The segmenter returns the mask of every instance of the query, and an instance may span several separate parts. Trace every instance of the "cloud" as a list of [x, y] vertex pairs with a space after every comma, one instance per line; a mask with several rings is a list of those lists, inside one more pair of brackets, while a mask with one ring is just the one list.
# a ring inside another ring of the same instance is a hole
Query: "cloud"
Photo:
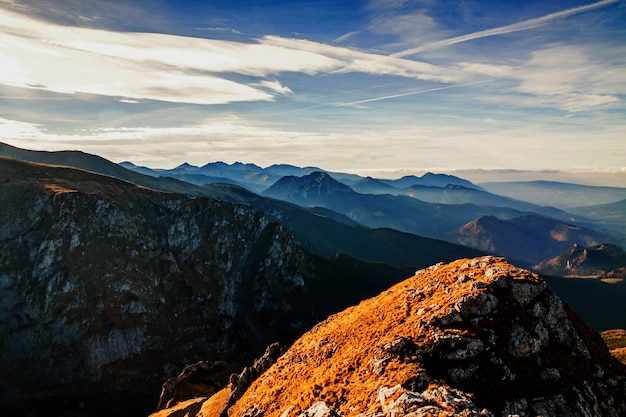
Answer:
[[579, 112], [595, 107], [621, 101], [615, 94], [626, 93], [624, 85], [626, 81], [626, 75], [619, 76], [615, 73], [616, 69], [609, 63], [605, 63], [597, 57], [589, 57], [594, 51], [572, 46], [555, 46], [533, 52], [528, 62], [523, 67], [517, 68], [514, 72], [514, 77], [519, 79], [520, 83], [517, 89], [520, 93], [535, 96], [522, 101], [529, 105], [557, 107], [570, 112]]
[[[585, 167], [624, 167], [623, 126], [615, 123], [602, 126], [602, 133], [594, 136], [594, 147], [588, 147], [590, 134], [599, 132], [585, 124], [569, 123], [562, 118], [497, 120], [500, 125], [497, 131], [475, 117], [457, 117], [437, 115], [413, 125], [390, 122], [387, 126], [351, 123], [345, 128], [333, 126], [332, 130], [296, 128], [255, 120], [221, 114], [190, 125], [163, 127], [124, 127], [90, 128], [63, 134], [50, 133], [39, 125], [0, 118], [0, 134], [4, 142], [30, 149], [62, 150], [73, 149], [100, 155], [113, 161], [129, 160], [137, 164], [163, 168], [175, 166], [183, 162], [201, 165], [214, 160], [252, 162], [265, 166], [285, 162], [303, 166], [314, 165], [327, 169], [342, 171], [389, 169], [429, 170], [443, 172], [455, 169], [482, 167], [486, 169], [531, 169]], [[556, 145], [558, 152], [549, 151], [551, 143]]]
[[526, 60], [518, 58], [514, 61], [515, 65], [463, 62], [457, 64], [458, 68], [465, 72], [510, 81], [504, 89], [492, 88], [488, 94], [477, 95], [475, 99], [487, 102], [519, 106], [553, 108], [573, 113], [594, 110], [601, 106], [615, 106], [622, 102], [619, 95], [626, 94], [626, 74], [623, 70], [623, 62], [615, 61], [614, 56], [626, 56], [626, 47], [612, 48], [595, 46], [554, 45], [533, 51]]
[[241, 32], [235, 29], [223, 27], [197, 27], [193, 29], [203, 31], [224, 32], [228, 32], [236, 34], [241, 34]]
[[[255, 77], [286, 71], [304, 72], [310, 74], [339, 67], [340, 63], [330, 58], [306, 52], [259, 44], [248, 44], [159, 34], [114, 32], [57, 25], [36, 20], [23, 15], [0, 9], [0, 45], [3, 51], [3, 63], [0, 67], [0, 83], [14, 87], [34, 88], [68, 94], [81, 93], [197, 104], [217, 104], [241, 101], [271, 101], [275, 97], [266, 91], [252, 86], [256, 80], [248, 84], [233, 81], [215, 75], [224, 72], [232, 72]], [[284, 95], [285, 90], [269, 89]], [[275, 84], [265, 84], [265, 88]]]
[[[275, 94], [290, 94], [291, 90], [281, 85], [278, 81], [264, 78], [287, 72], [308, 74], [359, 72], [376, 75], [390, 75], [448, 83], [464, 79], [461, 72], [422, 62], [396, 58], [302, 40], [268, 36], [249, 43], [178, 36], [153, 33], [127, 33], [57, 25], [34, 19], [24, 15], [0, 9], [0, 44], [6, 57], [0, 70], [0, 83], [14, 87], [33, 88], [68, 94], [82, 93], [119, 97], [134, 100], [157, 100], [180, 103], [205, 104], [219, 104], [243, 101], [272, 101]], [[221, 75], [234, 73], [253, 78], [248, 81], [241, 78], [236, 82]]]
[[450, 38], [438, 41], [417, 47], [398, 52], [390, 55], [396, 57], [404, 57], [412, 55], [428, 50], [436, 49], [476, 39], [527, 30], [546, 24], [554, 20], [567, 17], [575, 14], [584, 12], [618, 2], [620, 0], [604, 0], [582, 6], [576, 7], [553, 13], [537, 18], [530, 19], [520, 22], [496, 28], [490, 29]]
[[39, 125], [31, 123], [24, 122], [2, 118], [0, 116], [0, 138], [15, 140], [20, 140], [37, 138], [41, 137], [43, 133]]
[[508, 65], [490, 64], [482, 63], [460, 62], [458, 65], [460, 69], [466, 72], [475, 74], [484, 75], [497, 78], [512, 78], [514, 75], [515, 67]]
[[271, 90], [282, 95], [289, 95], [293, 94], [293, 92], [289, 87], [282, 85], [279, 81], [275, 80], [269, 81], [271, 80], [264, 80], [259, 83], [258, 82], [258, 86]]
[[401, 59], [378, 54], [369, 53], [353, 49], [328, 45], [301, 39], [284, 38], [277, 36], [265, 36], [260, 40], [263, 44], [293, 50], [305, 51], [317, 55], [326, 56], [338, 63], [332, 70], [333, 73], [341, 73], [358, 72], [375, 75], [394, 75], [409, 78], [434, 81], [447, 83], [462, 80], [465, 76], [461, 71], [418, 61]]

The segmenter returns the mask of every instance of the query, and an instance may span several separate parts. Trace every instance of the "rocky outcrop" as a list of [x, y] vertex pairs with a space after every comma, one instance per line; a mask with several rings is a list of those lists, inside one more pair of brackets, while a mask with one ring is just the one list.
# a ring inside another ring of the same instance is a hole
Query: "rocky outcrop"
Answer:
[[239, 374], [234, 374], [230, 376], [229, 395], [227, 402], [227, 406], [233, 405], [245, 392], [250, 385], [261, 375], [274, 364], [282, 352], [279, 343], [274, 343], [267, 347], [265, 352], [260, 358], [256, 359], [251, 367], [245, 367], [243, 371]]
[[157, 408], [160, 409], [169, 408], [181, 402], [198, 397], [209, 397], [226, 387], [234, 371], [230, 365], [223, 361], [201, 361], [187, 367], [177, 376], [169, 379], [163, 384]]
[[415, 276], [366, 301], [328, 318], [303, 336], [245, 391], [232, 406], [220, 399], [232, 392], [232, 386], [197, 405], [198, 413], [189, 412], [190, 416], [209, 416], [208, 410], [230, 416], [354, 416], [367, 417], [400, 416], [569, 416], [621, 416], [626, 414], [626, 369], [612, 357], [600, 336], [588, 327], [556, 296], [548, 289], [545, 282], [534, 273], [511, 265], [501, 258], [485, 257], [463, 260], [418, 271]]
[[571, 247], [556, 257], [544, 261], [535, 266], [534, 269], [544, 274], [572, 278], [597, 278], [605, 280], [612, 283], [622, 282], [626, 276], [626, 252], [612, 244], [603, 244], [587, 247], [575, 244]]

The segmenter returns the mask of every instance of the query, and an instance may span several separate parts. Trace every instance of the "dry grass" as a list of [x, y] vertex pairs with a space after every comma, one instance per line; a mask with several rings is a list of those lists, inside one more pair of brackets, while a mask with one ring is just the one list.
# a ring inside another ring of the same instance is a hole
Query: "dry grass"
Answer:
[[195, 398], [185, 401], [179, 403], [167, 409], [161, 410], [151, 414], [150, 417], [168, 417], [179, 414], [183, 415], [196, 415], [195, 413], [191, 414], [189, 412], [193, 409], [199, 408], [206, 399], [207, 398], [202, 397], [198, 397], [200, 398]]
[[623, 364], [626, 365], [626, 347], [622, 347], [624, 348], [619, 348], [611, 350], [611, 354], [618, 360]]
[[48, 190], [54, 193], [55, 195], [67, 193], [77, 192], [77, 190], [73, 189], [69, 189], [59, 185], [55, 184], [46, 184], [44, 187]]
[[[257, 379], [244, 395], [229, 411], [229, 416], [239, 416], [255, 407], [267, 416], [278, 416], [292, 406], [291, 415], [297, 415], [317, 401], [322, 401], [339, 410], [342, 415], [351, 416], [364, 412], [375, 412], [377, 392], [380, 387], [403, 384], [420, 373], [422, 368], [417, 357], [403, 359], [385, 352], [384, 345], [404, 337], [414, 341], [426, 347], [435, 336], [428, 323], [434, 317], [441, 317], [449, 313], [455, 303], [463, 295], [480, 292], [471, 285], [477, 281], [490, 282], [479, 267], [470, 267], [471, 260], [464, 259], [449, 264], [420, 271], [413, 277], [394, 286], [375, 298], [367, 300], [327, 319], [302, 337], [265, 373]], [[527, 280], [537, 280], [536, 276], [507, 264], [504, 260], [498, 260], [489, 266], [509, 269], [511, 276]], [[467, 274], [467, 281], [461, 282], [458, 278], [461, 273]], [[368, 404], [373, 404], [369, 410], [363, 407]]]
[[616, 358], [622, 363], [626, 365], [626, 330], [622, 329], [613, 329], [601, 332], [601, 335], [610, 350], [612, 355]]

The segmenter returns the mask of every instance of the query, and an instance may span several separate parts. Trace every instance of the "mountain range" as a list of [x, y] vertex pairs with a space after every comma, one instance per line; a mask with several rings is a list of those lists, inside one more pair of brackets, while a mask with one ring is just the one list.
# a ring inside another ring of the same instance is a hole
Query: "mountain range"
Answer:
[[[345, 215], [355, 221], [370, 227], [388, 227], [414, 234], [446, 240], [489, 252], [509, 256], [525, 265], [533, 265], [545, 259], [555, 256], [576, 242], [589, 245], [607, 242], [620, 243], [617, 233], [593, 229], [592, 221], [552, 208], [545, 208], [496, 196], [489, 196], [489, 201], [509, 205], [480, 205], [467, 202], [458, 204], [431, 203], [403, 195], [379, 194], [364, 194], [356, 192], [352, 188], [333, 179], [329, 173], [316, 172], [302, 177], [286, 176], [264, 191], [262, 195], [288, 201], [304, 207], [323, 207]], [[449, 190], [461, 190], [466, 196], [479, 193], [485, 196], [489, 194], [479, 190], [449, 185], [434, 192], [442, 195]], [[550, 217], [536, 213], [550, 213]]]
[[[172, 170], [156, 170], [126, 162], [118, 166], [100, 157], [77, 152], [44, 152], [30, 151], [0, 144], [0, 154], [27, 160], [81, 168], [127, 180], [153, 189], [208, 197], [252, 206], [262, 211], [272, 220], [278, 221], [293, 234], [298, 244], [308, 251], [324, 256], [342, 253], [364, 260], [390, 263], [398, 265], [423, 265], [435, 259], [437, 253], [444, 254], [438, 261], [451, 261], [456, 256], [475, 256], [459, 246], [447, 246], [445, 242], [470, 246], [478, 250], [507, 256], [520, 264], [530, 267], [559, 254], [574, 244], [589, 246], [606, 243], [622, 246], [626, 243], [626, 222], [622, 200], [564, 211], [553, 207], [543, 206], [490, 193], [464, 179], [448, 175], [427, 173], [421, 177], [408, 176], [395, 180], [364, 178], [352, 174], [332, 173], [313, 167], [301, 168], [285, 164], [262, 168], [252, 164], [215, 162], [198, 168], [186, 163]], [[553, 193], [563, 195], [575, 188], [578, 200], [595, 202], [619, 198], [626, 189], [611, 187], [594, 187], [571, 184], [537, 182], [543, 186], [548, 185]], [[177, 172], [182, 179], [186, 175], [205, 175], [198, 172], [214, 174], [215, 182], [198, 185], [166, 176]], [[262, 195], [234, 184], [265, 177]], [[366, 191], [367, 184], [376, 184], [374, 194], [355, 191]], [[378, 194], [380, 185], [390, 193]], [[482, 186], [493, 186], [497, 183], [486, 183]], [[418, 248], [412, 251], [401, 247]], [[123, 169], [122, 165], [137, 170]]]
[[[273, 172], [285, 174], [260, 194], [235, 183], [228, 164], [216, 164], [231, 181], [195, 184], [175, 178], [136, 172], [100, 157], [75, 151], [57, 152], [30, 151], [0, 144], [0, 236], [2, 259], [0, 268], [0, 398], [11, 415], [136, 415], [154, 407], [160, 384], [180, 369], [199, 360], [225, 361], [236, 373], [275, 340], [287, 345], [320, 320], [383, 290], [412, 274], [415, 269], [463, 258], [476, 258], [488, 252], [505, 254], [527, 268], [582, 241], [586, 247], [620, 241], [618, 229], [602, 228], [590, 219], [552, 208], [544, 208], [556, 217], [506, 206], [422, 201], [402, 193], [366, 194], [353, 190], [363, 178], [314, 170], [299, 177], [292, 175], [303, 170], [287, 165], [273, 166]], [[623, 310], [624, 284], [546, 276], [548, 283], [591, 325], [600, 330], [626, 326]], [[430, 174], [423, 177], [405, 177], [385, 184], [396, 189], [438, 188], [432, 194], [500, 199], [458, 177]], [[232, 164], [243, 173], [255, 167], [251, 164]], [[526, 204], [501, 197], [508, 204]], [[602, 205], [596, 211], [609, 214]], [[431, 185], [414, 183], [429, 180]]]
[[336, 254], [346, 254], [363, 260], [401, 265], [425, 266], [434, 262], [449, 261], [459, 257], [476, 256], [482, 252], [458, 245], [401, 232], [394, 229], [372, 229], [364, 227], [344, 216], [330, 210], [308, 209], [282, 201], [264, 198], [244, 188], [230, 184], [221, 183], [199, 186], [169, 177], [156, 177], [129, 170], [98, 156], [75, 151], [47, 152], [24, 150], [0, 143], [0, 155], [16, 158], [22, 160], [78, 168], [122, 179], [138, 185], [161, 191], [176, 193], [193, 196], [202, 196], [224, 201], [243, 204], [260, 210], [271, 220], [278, 221], [293, 234], [298, 244], [308, 251], [323, 256], [332, 256]]

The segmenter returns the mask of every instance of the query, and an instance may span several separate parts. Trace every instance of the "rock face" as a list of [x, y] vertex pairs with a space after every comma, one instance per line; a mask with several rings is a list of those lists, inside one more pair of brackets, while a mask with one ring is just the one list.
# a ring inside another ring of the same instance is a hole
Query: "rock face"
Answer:
[[[117, 407], [113, 398], [128, 397], [144, 416], [157, 405], [158, 386], [186, 365], [201, 360], [227, 360], [233, 365], [248, 363], [273, 341], [291, 342], [304, 330], [326, 315], [325, 308], [339, 310], [346, 305], [321, 304], [318, 292], [335, 282], [332, 275], [318, 272], [332, 270], [327, 261], [299, 250], [290, 234], [253, 208], [208, 199], [153, 191], [110, 177], [74, 169], [48, 166], [1, 158], [0, 163], [0, 375], [0, 399], [14, 414], [65, 414], [72, 410], [78, 414], [134, 414], [124, 403]], [[176, 393], [163, 401], [176, 400]]]
[[302, 337], [231, 406], [210, 397], [191, 416], [217, 415], [216, 406], [221, 406], [222, 416], [352, 416], [371, 417], [394, 416], [581, 416], [626, 416], [626, 369], [611, 356], [599, 335], [588, 327], [548, 289], [545, 282], [535, 274], [511, 265], [501, 258], [484, 257], [459, 260], [446, 265], [440, 264], [417, 272], [415, 276], [366, 301], [328, 318]]
[[626, 276], [626, 252], [614, 245], [610, 244], [603, 244], [587, 247], [574, 244], [573, 246], [558, 256], [539, 263], [533, 268], [544, 274], [566, 277], [577, 277], [607, 279], [610, 282], [622, 282]]
[[225, 387], [229, 383], [230, 377], [234, 371], [230, 365], [223, 361], [201, 361], [192, 365], [188, 366], [176, 377], [168, 379], [163, 385], [157, 408], [159, 409], [168, 408], [191, 398], [211, 396]]

